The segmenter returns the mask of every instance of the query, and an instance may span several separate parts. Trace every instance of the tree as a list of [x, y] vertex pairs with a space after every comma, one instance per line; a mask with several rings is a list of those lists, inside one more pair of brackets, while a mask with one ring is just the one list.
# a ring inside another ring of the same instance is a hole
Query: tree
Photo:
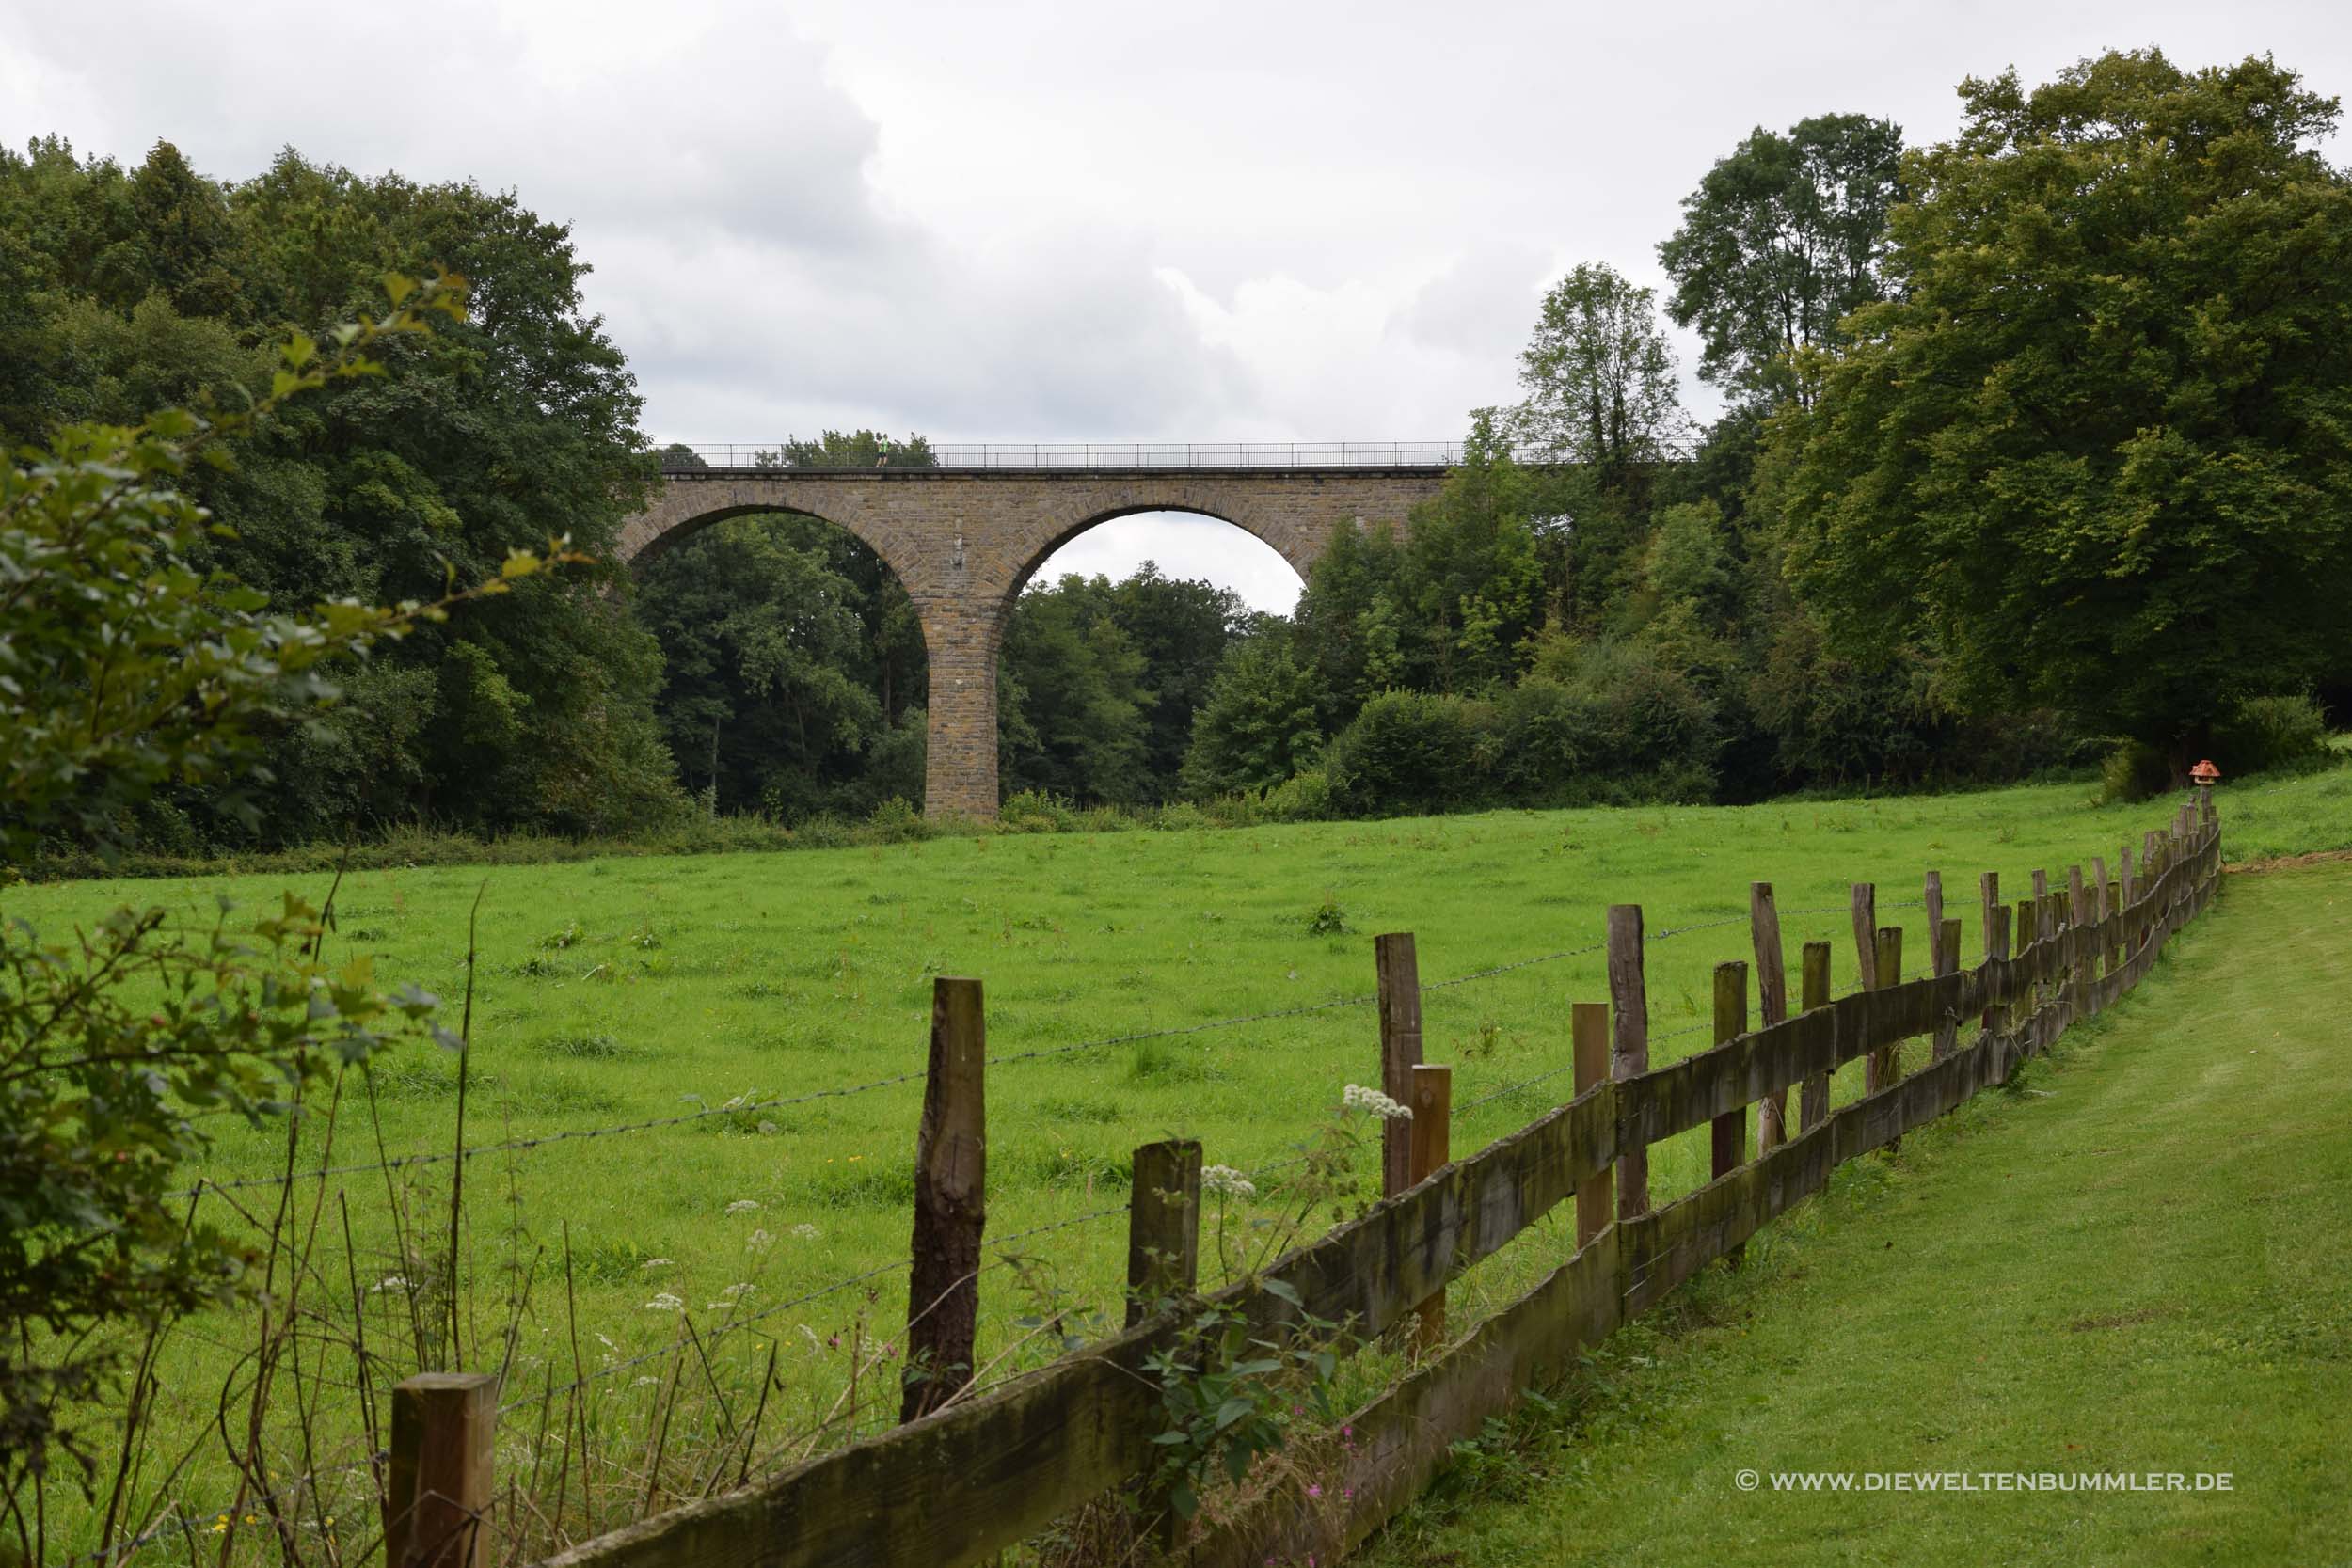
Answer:
[[1007, 622], [1001, 657], [1000, 707], [1011, 716], [1000, 721], [1000, 774], [1008, 790], [1035, 789], [1082, 801], [1136, 805], [1151, 798], [1145, 709], [1149, 701], [1145, 661], [1127, 632], [1093, 602], [1109, 592], [1108, 580], [1073, 575], [1049, 589], [1033, 587], [1024, 594]]
[[[165, 933], [163, 909], [121, 909], [65, 940], [47, 940], [22, 920], [0, 921], [0, 1313], [15, 1331], [0, 1338], [0, 1503], [27, 1561], [43, 1555], [24, 1522], [47, 1517], [40, 1494], [60, 1453], [95, 1473], [82, 1428], [101, 1412], [125, 1341], [202, 1306], [251, 1300], [265, 1288], [250, 1251], [175, 1197], [187, 1163], [208, 1148], [216, 1113], [255, 1121], [299, 1109], [306, 1091], [415, 1026], [456, 1049], [463, 1041], [429, 1022], [437, 1001], [412, 987], [378, 994], [365, 957], [335, 969], [323, 963], [324, 915], [292, 895], [259, 918], [186, 938]], [[183, 410], [157, 413], [135, 426], [70, 424], [0, 474], [0, 881], [13, 882], [43, 836], [58, 832], [120, 848], [141, 806], [170, 782], [193, 777], [231, 787], [274, 728], [328, 708], [334, 662], [442, 618], [458, 596], [377, 609], [346, 600], [297, 613], [269, 612], [258, 593], [199, 565], [217, 525], [183, 488], [199, 454], [226, 463], [221, 434], [246, 434], [285, 397], [381, 371], [382, 344], [423, 330], [425, 310], [456, 308], [456, 287], [391, 277], [392, 313], [336, 329], [325, 349], [305, 335], [291, 339], [257, 412], [208, 421]], [[500, 595], [547, 563], [518, 551], [473, 596]]]
[[1314, 761], [1323, 744], [1312, 673], [1295, 659], [1284, 628], [1274, 627], [1236, 643], [1217, 669], [1204, 703], [1196, 715], [1183, 775], [1188, 791], [1197, 796], [1217, 796], [1241, 791], [1262, 791], [1280, 784]]
[[1774, 438], [1794, 455], [1786, 496], [1795, 578], [1841, 649], [1888, 652], [1915, 637], [1932, 647], [1954, 701], [1978, 711], [2050, 705], [2105, 731], [2143, 737], [2185, 768], [2217, 721], [2245, 696], [2291, 689], [2352, 661], [2352, 185], [2310, 146], [2337, 124], [2338, 106], [2266, 58], [2189, 73], [2153, 50], [2088, 59], [2029, 94], [2013, 74], [1963, 84], [1963, 130], [1906, 165], [1911, 201], [1893, 212], [1892, 299], [1858, 311], [1849, 350], [1809, 361], [1819, 398], [1809, 413], [1786, 412]]
[[1653, 291], [1633, 285], [1604, 263], [1581, 263], [1546, 293], [1532, 341], [1521, 356], [1520, 384], [1526, 396], [1518, 412], [1518, 429], [1527, 442], [1549, 452], [1598, 467], [1614, 481], [1634, 465], [1659, 460], [1683, 431], [1675, 377], [1675, 357], [1656, 311]]
[[1882, 297], [1888, 212], [1898, 194], [1901, 130], [1891, 121], [1849, 114], [1807, 118], [1784, 135], [1757, 127], [1729, 156], [1717, 162], [1682, 203], [1683, 222], [1658, 252], [1676, 287], [1668, 309], [1678, 325], [1698, 327], [1705, 343], [1698, 373], [1748, 400], [1772, 404], [1799, 388], [1789, 364], [1799, 349], [1839, 345], [1841, 321], [1856, 308]]
[[[718, 810], [768, 809], [792, 820], [829, 809], [862, 815], [878, 802], [861, 787], [871, 752], [887, 744], [906, 710], [903, 690], [892, 689], [890, 652], [882, 634], [892, 610], [876, 598], [884, 584], [901, 605], [906, 597], [884, 567], [845, 532], [814, 518], [770, 515], [723, 520], [652, 562], [638, 589], [637, 612], [661, 647], [666, 673], [659, 707], [671, 750]], [[868, 581], [859, 581], [860, 557], [874, 568]]]
[[[59, 420], [131, 423], [159, 405], [235, 406], [271, 383], [270, 343], [297, 331], [317, 337], [370, 302], [382, 267], [447, 262], [473, 279], [476, 313], [431, 337], [403, 337], [379, 351], [403, 375], [342, 381], [281, 410], [246, 444], [233, 469], [191, 471], [182, 486], [229, 531], [197, 547], [196, 569], [226, 571], [279, 604], [432, 597], [453, 569], [465, 581], [494, 572], [509, 551], [563, 533], [607, 559], [620, 520], [636, 505], [655, 467], [634, 426], [639, 400], [622, 357], [580, 302], [581, 264], [565, 230], [472, 184], [420, 185], [392, 174], [366, 180], [285, 153], [260, 178], [226, 185], [199, 176], [167, 142], [131, 171], [49, 140], [0, 157], [0, 438], [35, 441]], [[454, 626], [422, 627], [355, 681], [327, 729], [292, 724], [268, 737], [245, 772], [257, 816], [228, 816], [213, 785], [174, 784], [149, 802], [193, 824], [191, 848], [345, 834], [366, 821], [427, 816], [483, 830], [522, 825], [595, 832], [661, 817], [677, 800], [651, 704], [660, 680], [658, 651], [615, 595], [617, 566], [533, 582]], [[380, 746], [346, 743], [397, 731], [415, 736], [406, 767], [384, 768]]]

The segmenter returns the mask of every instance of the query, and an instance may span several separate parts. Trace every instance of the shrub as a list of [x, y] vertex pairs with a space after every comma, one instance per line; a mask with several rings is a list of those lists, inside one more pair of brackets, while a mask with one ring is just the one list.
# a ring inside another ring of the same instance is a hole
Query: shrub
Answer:
[[2324, 765], [2330, 760], [2327, 718], [2318, 704], [2308, 694], [2263, 696], [2243, 702], [2213, 736], [2214, 758], [2226, 775], [2241, 775], [2287, 768], [2302, 768]]
[[2103, 803], [2141, 802], [2166, 793], [2171, 788], [2170, 768], [2161, 754], [2142, 741], [2125, 740], [2109, 752], [2102, 764], [2100, 800]]
[[904, 797], [891, 796], [876, 806], [866, 821], [871, 842], [892, 844], [921, 840], [933, 836], [931, 825]]
[[1447, 695], [1391, 690], [1372, 698], [1327, 752], [1327, 770], [1332, 806], [1342, 815], [1362, 816], [1438, 813], [1470, 803], [1486, 792], [1477, 763], [1483, 714], [1463, 698]]
[[1326, 819], [1333, 815], [1331, 794], [1327, 775], [1322, 768], [1304, 770], [1276, 785], [1264, 794], [1263, 804], [1265, 815], [1273, 820], [1290, 822]]
[[1045, 791], [1023, 788], [1003, 800], [997, 820], [998, 830], [1009, 832], [1068, 832], [1075, 826], [1075, 815], [1070, 805]]

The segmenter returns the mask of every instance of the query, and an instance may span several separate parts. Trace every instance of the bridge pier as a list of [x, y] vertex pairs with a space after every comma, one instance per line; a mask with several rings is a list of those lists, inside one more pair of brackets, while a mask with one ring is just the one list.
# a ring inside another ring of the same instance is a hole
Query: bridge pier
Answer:
[[925, 635], [929, 673], [925, 816], [994, 818], [999, 806], [998, 695], [998, 656], [1001, 643], [1001, 617], [981, 605], [936, 601], [917, 606]]

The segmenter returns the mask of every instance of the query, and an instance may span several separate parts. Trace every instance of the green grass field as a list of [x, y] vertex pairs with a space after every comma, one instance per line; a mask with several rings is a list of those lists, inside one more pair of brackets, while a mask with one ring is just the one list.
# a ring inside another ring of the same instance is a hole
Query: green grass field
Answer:
[[[1841, 1172], [1830, 1195], [1752, 1242], [1742, 1274], [1715, 1270], [1693, 1284], [1677, 1322], [1628, 1329], [1557, 1413], [1456, 1471], [1452, 1487], [1391, 1530], [1370, 1560], [1419, 1568], [1539, 1564], [2342, 1564], [2352, 1561], [2352, 1515], [2344, 1469], [2352, 1446], [2352, 1075], [2346, 1075], [2344, 1020], [2352, 1015], [2352, 863], [2239, 876], [2142, 989], [2031, 1068], [2023, 1094], [1988, 1094], [1904, 1145], [1899, 1160], [1867, 1159]], [[2230, 1472], [2225, 1493], [1794, 1494], [1771, 1491], [1772, 1472]]]
[[[761, 1102], [921, 1071], [933, 975], [977, 974], [987, 986], [991, 1054], [1002, 1057], [1299, 1008], [1287, 1017], [1001, 1063], [990, 1070], [989, 1235], [1062, 1227], [1009, 1245], [1028, 1262], [983, 1277], [983, 1355], [1046, 1356], [1014, 1322], [1038, 1307], [1117, 1318], [1123, 1268], [1125, 1161], [1135, 1144], [1179, 1133], [1202, 1139], [1208, 1161], [1251, 1169], [1282, 1158], [1353, 1083], [1378, 1082], [1370, 936], [1416, 931], [1424, 984], [1561, 952], [1573, 954], [1432, 991], [1424, 1001], [1427, 1058], [1454, 1064], [1457, 1153], [1515, 1129], [1566, 1095], [1565, 1003], [1606, 996], [1597, 944], [1608, 903], [1645, 905], [1655, 1060], [1702, 1047], [1711, 966], [1748, 954], [1747, 883], [1775, 882], [1788, 943], [1831, 939], [1839, 986], [1852, 979], [1848, 884], [1877, 880], [1882, 922], [1911, 927], [1910, 952], [1925, 953], [1920, 874], [1941, 867], [1971, 957], [1979, 949], [1975, 874], [1996, 869], [2013, 901], [2037, 865], [2054, 871], [2137, 841], [2169, 806], [2090, 807], [2072, 784], [1947, 797], [1707, 808], [1552, 812], [1206, 832], [973, 837], [870, 849], [354, 873], [341, 888], [332, 957], [372, 953], [380, 983], [413, 980], [454, 1002], [463, 989], [468, 908], [482, 892], [468, 1144], [538, 1138], [746, 1102], [751, 1108], [654, 1130], [568, 1139], [468, 1164], [468, 1364], [496, 1365], [511, 1300], [528, 1292], [508, 1383], [514, 1399], [571, 1377], [574, 1327], [589, 1371], [675, 1342], [680, 1314], [647, 1304], [674, 1297], [707, 1329], [766, 1313], [711, 1347], [720, 1381], [755, 1379], [772, 1342], [786, 1386], [774, 1413], [777, 1462], [848, 1430], [835, 1406], [854, 1355], [894, 1337], [905, 1314], [903, 1269], [802, 1305], [799, 1297], [850, 1275], [904, 1264], [919, 1082], [769, 1109]], [[395, 1202], [421, 1236], [439, 1236], [450, 1164], [330, 1179], [315, 1302], [360, 1291], [380, 1348], [437, 1263], [394, 1245]], [[326, 1150], [314, 1129], [301, 1164], [370, 1163], [389, 1156], [445, 1152], [453, 1142], [456, 1058], [422, 1044], [378, 1064], [372, 1117], [354, 1079]], [[192, 1453], [174, 1480], [164, 1459], [140, 1482], [235, 1530], [236, 1478], [204, 1434], [248, 1325], [204, 1320], [167, 1349], [162, 1425]], [[2352, 769], [2220, 798], [2233, 861], [2352, 847]], [[160, 903], [208, 923], [216, 899], [272, 900], [283, 878], [46, 885], [0, 894], [0, 911], [50, 933], [120, 902]], [[350, 1375], [325, 1344], [304, 1396], [317, 1409], [311, 1464], [365, 1452]], [[639, 1442], [668, 1359], [601, 1379], [598, 1418], [616, 1443]], [[209, 1179], [249, 1181], [280, 1168], [285, 1132], [224, 1125]], [[1541, 1247], [1520, 1247], [1478, 1271], [1457, 1292], [1464, 1320], [1547, 1261]], [[1652, 1153], [1661, 1196], [1696, 1184], [1707, 1161], [1704, 1131]], [[508, 1420], [502, 1467], [547, 1456], [528, 1409]], [[896, 1415], [867, 1379], [866, 1431]], [[277, 1196], [263, 1186], [230, 1195], [262, 1214]], [[355, 1247], [347, 1267], [337, 1221], [347, 1203]], [[68, 1516], [52, 1538], [86, 1550]], [[577, 1311], [564, 1307], [566, 1232]], [[1312, 928], [1328, 903], [1347, 930]]]

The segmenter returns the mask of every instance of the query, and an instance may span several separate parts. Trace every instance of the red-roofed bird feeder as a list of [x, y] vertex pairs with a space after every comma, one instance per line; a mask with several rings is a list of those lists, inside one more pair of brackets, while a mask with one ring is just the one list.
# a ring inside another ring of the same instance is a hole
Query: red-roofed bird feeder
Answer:
[[2190, 770], [2190, 779], [2200, 786], [2210, 786], [2220, 782], [2221, 772], [2211, 759], [2199, 761]]

